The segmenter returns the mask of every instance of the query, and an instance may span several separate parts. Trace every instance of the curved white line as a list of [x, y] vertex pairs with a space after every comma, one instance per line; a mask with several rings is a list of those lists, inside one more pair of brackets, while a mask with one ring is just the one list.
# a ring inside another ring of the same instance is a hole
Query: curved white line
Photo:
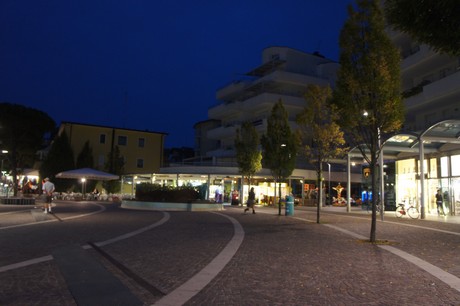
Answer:
[[232, 223], [234, 227], [234, 234], [231, 240], [226, 246], [209, 264], [187, 281], [164, 297], [157, 301], [154, 305], [159, 305], [164, 306], [169, 305], [173, 306], [182, 305], [199, 292], [209, 283], [216, 277], [233, 257], [239, 248], [244, 238], [244, 231], [240, 223], [232, 217], [222, 214], [216, 213], [229, 219]]
[[[163, 218], [157, 222], [148, 226], [119, 236], [111, 239], [100, 242], [95, 243], [96, 246], [100, 247], [126, 239], [142, 233], [149, 230], [159, 226], [163, 224], [169, 220], [171, 215], [167, 212], [162, 212], [163, 214]], [[91, 248], [91, 246], [87, 245], [86, 245], [82, 247], [85, 248]]]
[[[96, 245], [101, 246], [116, 242], [125, 239], [129, 238], [135, 235], [139, 234], [155, 227], [161, 225], [170, 219], [169, 213], [163, 211], [163, 218], [157, 222], [146, 227], [137, 230], [102, 242], [96, 243]], [[0, 267], [0, 273], [6, 271], [24, 267], [38, 263], [53, 260], [52, 255], [47, 255], [41, 257], [28, 260]], [[83, 248], [86, 249], [91, 248], [89, 245], [84, 245]]]
[[[0, 230], [15, 228], [27, 226], [38, 225], [46, 223], [55, 222], [60, 221], [57, 219], [52, 219], [50, 220], [42, 221], [38, 222], [28, 223], [14, 225], [2, 227], [0, 227]], [[67, 220], [84, 217], [99, 213], [100, 213], [106, 210], [107, 209], [103, 206], [99, 204], [93, 203], [89, 204], [99, 206], [100, 209], [94, 212], [63, 218], [60, 220]]]
[[430, 274], [437, 278], [454, 289], [460, 292], [460, 279], [454, 275], [447, 272], [419, 258], [408, 253], [391, 246], [383, 245], [379, 245], [379, 247], [388, 251], [402, 258], [424, 270]]
[[[460, 292], [460, 278], [439, 268], [436, 266], [424, 260], [392, 246], [382, 245], [377, 246], [413, 264], [429, 273], [454, 289]], [[341, 232], [345, 234], [353, 237], [359, 239], [368, 239], [362, 235], [353, 232], [334, 225], [328, 224], [323, 224], [323, 225]], [[436, 230], [438, 231], [450, 234], [458, 234], [454, 232], [445, 231], [441, 230]], [[413, 225], [405, 225], [426, 229], [431, 229], [425, 227]], [[299, 220], [302, 220], [302, 218], [295, 218]], [[397, 223], [395, 222], [387, 222], [390, 223]], [[303, 219], [305, 221], [309, 220]]]

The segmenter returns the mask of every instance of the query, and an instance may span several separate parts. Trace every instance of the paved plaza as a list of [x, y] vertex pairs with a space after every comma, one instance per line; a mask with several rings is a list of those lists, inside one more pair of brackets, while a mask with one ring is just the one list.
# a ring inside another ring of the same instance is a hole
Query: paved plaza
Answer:
[[320, 224], [316, 223], [316, 208], [296, 207], [294, 217], [278, 216], [278, 209], [271, 207], [256, 208], [256, 214], [244, 214], [242, 207], [227, 207], [222, 212], [184, 212], [134, 211], [121, 209], [118, 204], [95, 202], [56, 202], [53, 215], [43, 214], [40, 208], [0, 205], [0, 274], [0, 305], [456, 305], [460, 305], [460, 225], [458, 217], [427, 216], [427, 220], [397, 219], [388, 211], [383, 222], [378, 217], [377, 232], [378, 244], [369, 244], [370, 215], [358, 208], [347, 214], [345, 207], [327, 207], [322, 210]]

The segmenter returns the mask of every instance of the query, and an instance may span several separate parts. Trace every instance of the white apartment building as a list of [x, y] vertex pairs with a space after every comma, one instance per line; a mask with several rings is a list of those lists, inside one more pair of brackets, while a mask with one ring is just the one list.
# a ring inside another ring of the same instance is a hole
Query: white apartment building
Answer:
[[407, 133], [405, 137], [399, 137], [399, 141], [404, 139], [408, 147], [416, 148], [416, 152], [399, 152], [396, 164], [396, 199], [399, 203], [403, 202], [420, 206], [424, 205], [424, 211], [429, 214], [437, 214], [435, 195], [438, 189], [442, 191], [444, 198], [444, 209], [447, 214], [460, 214], [460, 66], [460, 58], [434, 52], [429, 46], [418, 43], [405, 34], [390, 31], [390, 36], [395, 44], [399, 47], [402, 59], [401, 64], [402, 85], [406, 114], [405, 124], [401, 135]]
[[[174, 169], [162, 169], [162, 173], [179, 173], [178, 181], [182, 178], [200, 180], [197, 174], [201, 174], [201, 179], [208, 183], [211, 199], [214, 190], [219, 188], [224, 191], [224, 195], [237, 188], [247, 195], [247, 183], [242, 184], [236, 161], [236, 152], [234, 146], [237, 129], [246, 121], [252, 122], [261, 137], [266, 131], [267, 121], [276, 102], [281, 99], [289, 115], [289, 119], [292, 130], [297, 128], [296, 117], [306, 106], [304, 95], [309, 84], [316, 84], [322, 86], [335, 86], [336, 74], [339, 64], [317, 53], [312, 54], [286, 47], [269, 47], [263, 50], [261, 64], [244, 74], [240, 78], [217, 90], [216, 97], [218, 103], [208, 109], [208, 121], [199, 122], [195, 125], [196, 145], [195, 152], [202, 153], [188, 163], [178, 166]], [[316, 181], [316, 172], [308, 168], [305, 162], [293, 171], [289, 184], [283, 183], [282, 190], [283, 195], [289, 192], [288, 185], [292, 188], [297, 197]], [[262, 169], [255, 177], [256, 192], [260, 197], [274, 194], [275, 191], [269, 169]], [[347, 176], [343, 168], [339, 171], [333, 167], [328, 169], [327, 182], [346, 182]], [[360, 183], [360, 174], [354, 173], [352, 179], [354, 183]], [[301, 155], [298, 160], [303, 160]]]
[[234, 143], [237, 130], [245, 120], [252, 122], [260, 135], [266, 132], [267, 122], [274, 104], [281, 99], [289, 115], [290, 124], [292, 129], [296, 128], [295, 118], [305, 107], [304, 95], [309, 84], [315, 84], [323, 86], [334, 86], [338, 67], [338, 63], [326, 58], [318, 53], [310, 54], [286, 47], [268, 47], [262, 51], [262, 63], [258, 66], [245, 74], [241, 79], [235, 80], [217, 91], [216, 98], [220, 103], [208, 110], [208, 118], [222, 122], [220, 126], [208, 131], [207, 137], [210, 141], [217, 140], [219, 145], [215, 150], [209, 151], [205, 154], [221, 161], [230, 159], [235, 156]]
[[440, 121], [449, 119], [460, 118], [460, 58], [434, 52], [429, 46], [417, 43], [411, 39], [408, 35], [397, 32], [392, 32], [392, 37], [393, 41], [400, 49], [402, 60], [401, 64], [402, 84], [406, 113], [405, 130], [418, 131], [423, 130]]

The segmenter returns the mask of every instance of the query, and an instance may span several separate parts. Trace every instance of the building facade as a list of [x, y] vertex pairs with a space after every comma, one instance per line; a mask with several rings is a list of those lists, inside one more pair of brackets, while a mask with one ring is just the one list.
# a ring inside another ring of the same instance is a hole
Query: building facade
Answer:
[[235, 155], [234, 143], [236, 134], [236, 130], [240, 128], [243, 122], [248, 121], [253, 123], [260, 136], [266, 132], [267, 122], [275, 103], [281, 100], [289, 116], [289, 123], [293, 130], [297, 128], [296, 117], [306, 106], [304, 95], [309, 84], [334, 87], [338, 63], [326, 58], [318, 53], [311, 54], [285, 47], [270, 47], [263, 50], [262, 55], [262, 63], [247, 73], [241, 78], [217, 90], [216, 97], [219, 103], [208, 110], [208, 119], [220, 121], [220, 125], [207, 131], [207, 140], [212, 141], [218, 141], [220, 147], [206, 152], [206, 156], [212, 156], [217, 160], [234, 159]]
[[59, 129], [59, 135], [65, 131], [67, 135], [72, 149], [76, 158], [83, 148], [86, 142], [88, 142], [93, 152], [94, 168], [104, 170], [108, 155], [113, 151], [117, 145], [124, 162], [124, 176], [140, 176], [150, 177], [158, 172], [163, 163], [164, 141], [166, 133], [135, 130], [129, 129], [85, 124], [70, 122], [62, 122]]
[[[309, 84], [334, 87], [339, 64], [317, 53], [312, 54], [286, 47], [270, 47], [263, 50], [261, 64], [235, 80], [217, 90], [216, 95], [217, 103], [208, 109], [208, 120], [195, 124], [196, 146], [196, 157], [184, 163], [161, 169], [162, 174], [177, 174], [175, 184], [181, 185], [185, 182], [208, 185], [208, 195], [211, 200], [216, 192], [223, 192], [224, 199], [228, 199], [231, 191], [237, 188], [243, 196], [243, 202], [248, 192], [248, 182], [244, 182], [239, 174], [234, 145], [237, 131], [246, 120], [252, 123], [260, 136], [266, 132], [268, 119], [275, 103], [281, 100], [289, 116], [289, 122], [292, 130], [297, 129], [296, 117], [306, 106], [304, 95]], [[288, 182], [284, 182], [281, 187], [282, 197], [291, 191], [296, 197], [309, 198], [313, 192], [317, 174], [311, 167], [307, 167], [305, 159], [299, 156], [297, 165]], [[259, 203], [270, 204], [276, 191], [269, 169], [263, 169], [255, 174], [253, 183]], [[347, 174], [343, 166], [326, 169], [327, 176], [326, 181], [328, 186], [347, 181]], [[356, 185], [360, 183], [360, 173], [353, 173], [352, 180]]]
[[390, 36], [395, 44], [400, 49], [401, 62], [402, 90], [405, 104], [406, 116], [402, 133], [408, 133], [406, 137], [410, 146], [418, 149], [415, 153], [399, 152], [396, 164], [396, 198], [398, 202], [423, 207], [425, 212], [429, 214], [437, 214], [437, 209], [435, 196], [438, 190], [442, 191], [444, 211], [448, 214], [460, 214], [460, 158], [460, 57], [451, 56], [435, 52], [428, 46], [417, 42], [404, 33], [390, 31]]

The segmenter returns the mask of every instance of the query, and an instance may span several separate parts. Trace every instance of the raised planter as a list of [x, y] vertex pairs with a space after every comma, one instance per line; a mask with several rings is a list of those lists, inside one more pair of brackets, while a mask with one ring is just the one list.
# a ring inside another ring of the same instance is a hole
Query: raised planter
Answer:
[[160, 202], [147, 202], [141, 201], [123, 200], [120, 208], [139, 210], [150, 210], [173, 211], [219, 211], [223, 210], [223, 203], [197, 203], [193, 202], [189, 203], [182, 203]]

